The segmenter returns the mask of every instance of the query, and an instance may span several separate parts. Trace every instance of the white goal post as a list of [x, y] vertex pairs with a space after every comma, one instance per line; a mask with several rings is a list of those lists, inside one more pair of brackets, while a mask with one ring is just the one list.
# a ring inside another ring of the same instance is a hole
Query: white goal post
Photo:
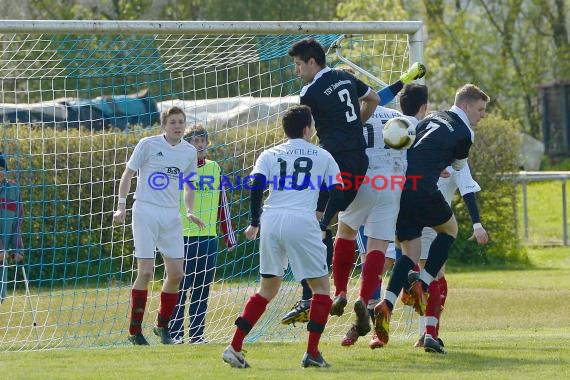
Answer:
[[[130, 215], [125, 226], [114, 226], [111, 222], [119, 178], [137, 141], [142, 137], [159, 133], [158, 118], [161, 108], [179, 104], [186, 111], [189, 124], [202, 123], [210, 135], [209, 158], [218, 162], [226, 175], [234, 180], [249, 173], [255, 159], [263, 149], [284, 141], [278, 121], [284, 110], [297, 102], [302, 82], [295, 76], [293, 64], [287, 52], [291, 44], [304, 37], [316, 37], [326, 49], [328, 65], [349, 64], [361, 79], [378, 89], [396, 81], [412, 62], [423, 61], [424, 42], [421, 21], [206, 22], [144, 21], [40, 21], [0, 20], [0, 150], [8, 162], [7, 178], [18, 186], [23, 214], [19, 236], [24, 244], [9, 248], [25, 255], [22, 263], [1, 260], [0, 351], [127, 345], [130, 289], [134, 276]], [[248, 220], [248, 192], [237, 186], [228, 190], [232, 223], [238, 237], [237, 249], [227, 252], [221, 230], [213, 272], [199, 267], [194, 275], [208, 283], [195, 286], [198, 293], [209, 287], [207, 302], [206, 335], [209, 342], [226, 342], [230, 337], [235, 319], [258, 284], [258, 244], [241, 237]], [[279, 319], [299, 299], [301, 287], [287, 272], [282, 289], [248, 337], [249, 341], [287, 341], [305, 338], [305, 325], [282, 326]], [[164, 266], [158, 254], [143, 328], [152, 344], [158, 344], [150, 332], [156, 314]], [[417, 333], [411, 308], [398, 307], [391, 323], [395, 339]], [[348, 311], [342, 318], [331, 317], [323, 339], [339, 339], [349, 327], [352, 317]], [[357, 299], [358, 266], [351, 275], [349, 299]], [[1, 234], [12, 233], [0, 225]], [[132, 208], [132, 193], [127, 206]]]

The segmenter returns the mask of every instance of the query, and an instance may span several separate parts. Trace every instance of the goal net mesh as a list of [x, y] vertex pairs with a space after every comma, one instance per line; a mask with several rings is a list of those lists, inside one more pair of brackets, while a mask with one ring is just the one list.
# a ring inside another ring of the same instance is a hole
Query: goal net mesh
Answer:
[[[0, 267], [3, 293], [0, 308], [0, 350], [24, 350], [69, 347], [91, 347], [127, 344], [131, 285], [136, 274], [131, 227], [132, 187], [127, 206], [129, 213], [125, 225], [113, 225], [112, 220], [119, 180], [131, 151], [142, 137], [160, 133], [159, 114], [163, 108], [178, 105], [186, 110], [189, 125], [201, 122], [209, 133], [208, 159], [217, 161], [233, 185], [249, 174], [260, 151], [285, 141], [278, 121], [284, 110], [300, 101], [297, 95], [302, 85], [286, 52], [293, 42], [305, 37], [316, 37], [328, 51], [327, 64], [337, 66], [342, 58], [374, 75], [378, 80], [357, 74], [375, 88], [395, 81], [410, 64], [408, 34], [290, 34], [222, 34], [45, 34], [5, 33], [0, 35], [0, 94], [1, 150], [7, 162], [6, 179], [20, 190], [23, 215], [20, 233], [24, 260], [17, 263], [6, 256]], [[210, 288], [206, 318], [206, 339], [211, 342], [229, 341], [235, 321], [247, 299], [259, 285], [258, 241], [247, 242], [242, 233], [248, 222], [249, 191], [238, 186], [226, 188], [231, 210], [231, 220], [239, 242], [236, 249], [228, 253], [222, 232], [219, 237], [215, 272]], [[305, 324], [283, 326], [279, 321], [300, 297], [301, 288], [287, 271], [282, 289], [250, 334], [247, 341], [291, 341], [306, 338]], [[159, 344], [151, 332], [156, 317], [164, 269], [162, 258], [157, 254], [154, 279], [151, 283], [143, 328], [151, 344]], [[408, 336], [418, 330], [411, 310], [398, 305], [392, 321], [393, 336]], [[338, 339], [345, 334], [353, 318], [350, 306], [343, 317], [330, 317], [323, 339]], [[4, 216], [0, 221], [3, 242], [9, 255], [18, 249], [8, 243], [14, 220]], [[349, 302], [358, 298], [359, 263], [351, 275]], [[194, 292], [204, 292], [203, 284], [195, 284]]]

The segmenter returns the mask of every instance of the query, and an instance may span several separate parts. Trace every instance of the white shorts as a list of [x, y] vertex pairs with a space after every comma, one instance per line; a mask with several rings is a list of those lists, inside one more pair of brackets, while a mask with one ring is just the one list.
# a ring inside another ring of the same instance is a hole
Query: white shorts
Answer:
[[385, 257], [394, 260], [396, 260], [396, 255], [395, 244], [396, 243], [390, 242], [387, 249], [385, 253]]
[[265, 210], [260, 217], [260, 274], [267, 275], [283, 276], [288, 264], [296, 281], [328, 276], [328, 269], [326, 259], [326, 247], [322, 241], [320, 228], [314, 213], [301, 213]]
[[[399, 209], [400, 198], [402, 190], [399, 186], [392, 186], [388, 185], [385, 189], [377, 189], [382, 186], [382, 181], [377, 181], [374, 188], [370, 183], [362, 185], [359, 189], [355, 198], [345, 211], [338, 213], [338, 219], [354, 230], [358, 230], [361, 225], [364, 225], [364, 233], [367, 237], [371, 237], [380, 240], [393, 241], [395, 236], [395, 227]], [[390, 174], [383, 177], [389, 178]], [[366, 174], [373, 178], [369, 173]]]
[[172, 259], [180, 259], [184, 258], [183, 228], [181, 219], [178, 208], [166, 208], [158, 206], [145, 202], [135, 201], [132, 212], [132, 227], [135, 249], [135, 258], [152, 259], [155, 257], [155, 247], [162, 253], [162, 255]]
[[429, 252], [430, 247], [432, 243], [435, 239], [437, 235], [436, 231], [433, 229], [429, 227], [424, 227], [422, 231], [421, 240], [421, 253], [420, 260], [427, 260]]

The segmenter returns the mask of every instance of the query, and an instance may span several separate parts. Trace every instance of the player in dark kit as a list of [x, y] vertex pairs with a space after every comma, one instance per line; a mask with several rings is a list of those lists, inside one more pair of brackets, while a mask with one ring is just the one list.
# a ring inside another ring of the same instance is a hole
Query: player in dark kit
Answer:
[[[455, 170], [459, 170], [465, 165], [474, 135], [472, 128], [485, 116], [485, 111], [489, 98], [482, 90], [470, 83], [457, 90], [454, 106], [448, 111], [434, 113], [422, 120], [416, 128], [416, 140], [407, 155], [408, 164], [406, 175], [408, 179], [401, 196], [399, 212], [396, 227], [396, 237], [401, 243], [403, 254], [396, 262], [383, 300], [375, 308], [375, 329], [378, 339], [386, 345], [389, 337], [389, 322], [392, 310], [402, 287], [407, 284], [408, 273], [419, 260], [421, 251], [421, 235], [423, 227], [432, 227], [438, 234], [430, 247], [428, 258], [418, 280], [409, 285], [409, 291], [413, 298], [416, 311], [423, 316], [425, 312], [426, 302], [424, 294], [445, 262], [458, 231], [457, 222], [449, 205], [437, 186], [440, 174], [450, 164]], [[445, 353], [439, 342], [426, 334], [424, 341], [424, 349], [429, 352]]]
[[[320, 146], [331, 153], [338, 165], [345, 185], [342, 192], [342, 199], [329, 201], [327, 190], [321, 191], [317, 207], [317, 216], [321, 221], [321, 228], [326, 234], [324, 241], [327, 246], [328, 263], [332, 259], [334, 284], [346, 282], [337, 279], [337, 275], [343, 277], [348, 276], [353, 265], [355, 253], [354, 241], [336, 238], [333, 255], [332, 234], [328, 227], [328, 223], [338, 211], [343, 211], [355, 199], [358, 188], [354, 186], [356, 177], [365, 175], [368, 168], [368, 159], [365, 152], [366, 144], [362, 131], [362, 120], [367, 120], [371, 117], [380, 101], [380, 96], [364, 83], [345, 71], [332, 69], [326, 65], [325, 51], [318, 41], [313, 38], [307, 38], [299, 41], [292, 46], [287, 54], [293, 58], [297, 75], [307, 83], [300, 92], [300, 104], [310, 106]], [[307, 320], [311, 290], [303, 280], [303, 297], [283, 319], [281, 323], [303, 322]], [[400, 83], [388, 87], [384, 94], [388, 97], [403, 86], [402, 82], [414, 80], [425, 75], [425, 66], [417, 64], [402, 76]], [[335, 299], [335, 304], [342, 300], [346, 306], [346, 299]], [[331, 315], [341, 315], [336, 312], [331, 311]]]
[[[366, 174], [368, 160], [365, 152], [366, 144], [362, 131], [362, 120], [367, 120], [373, 113], [379, 101], [379, 96], [367, 85], [350, 74], [343, 70], [335, 70], [326, 66], [325, 53], [321, 45], [314, 39], [304, 39], [293, 45], [289, 51], [289, 55], [293, 57], [297, 74], [307, 83], [300, 91], [300, 103], [309, 106], [315, 122], [315, 126], [320, 146], [331, 153], [339, 165], [340, 170], [353, 176]], [[357, 190], [352, 187], [343, 192], [343, 201], [337, 205], [339, 210], [344, 210], [356, 195]], [[321, 197], [318, 211], [324, 211], [326, 200]], [[354, 178], [347, 177], [351, 182]]]

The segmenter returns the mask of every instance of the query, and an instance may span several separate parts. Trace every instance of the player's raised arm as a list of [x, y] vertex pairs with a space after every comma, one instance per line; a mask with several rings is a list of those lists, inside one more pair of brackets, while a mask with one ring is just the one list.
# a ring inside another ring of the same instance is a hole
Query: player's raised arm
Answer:
[[373, 114], [378, 104], [380, 99], [377, 93], [370, 89], [368, 93], [360, 99], [360, 117], [363, 122], [369, 119]]
[[424, 77], [426, 73], [426, 67], [422, 64], [416, 61], [406, 72], [402, 74], [399, 80], [377, 92], [380, 98], [378, 104], [382, 106], [387, 104], [392, 101], [395, 97], [402, 89], [405, 85], [415, 80], [420, 79]]

